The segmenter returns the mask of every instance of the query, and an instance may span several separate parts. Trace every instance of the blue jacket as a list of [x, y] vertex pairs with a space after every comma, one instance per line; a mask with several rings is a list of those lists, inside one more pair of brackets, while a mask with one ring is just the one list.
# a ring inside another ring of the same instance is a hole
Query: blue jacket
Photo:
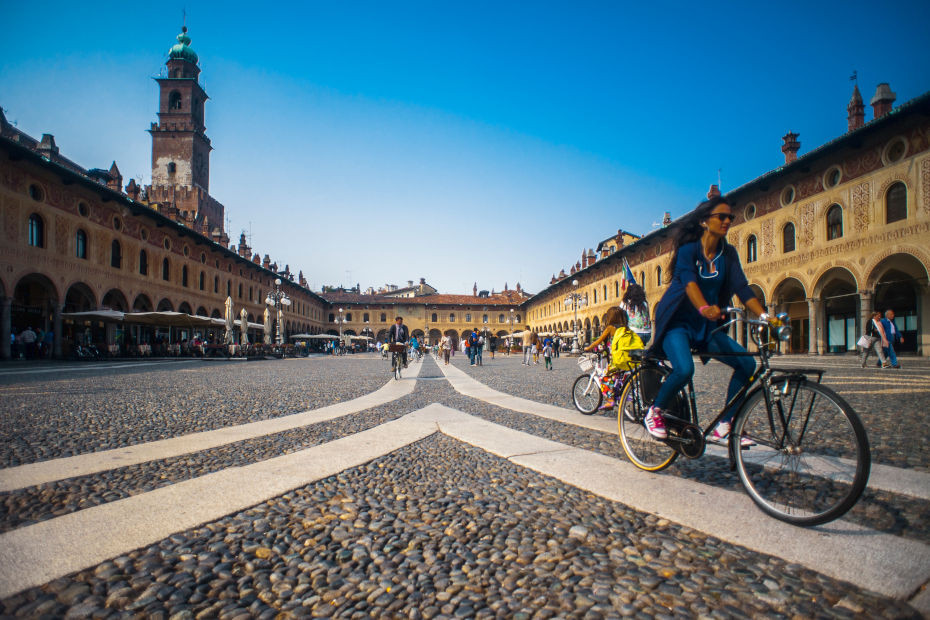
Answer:
[[[704, 258], [700, 240], [681, 245], [672, 273], [672, 279], [669, 287], [655, 307], [654, 332], [650, 347], [660, 351], [665, 333], [671, 319], [682, 304], [692, 305], [685, 291], [687, 284], [698, 281], [698, 269], [701, 264], [707, 265], [708, 261]], [[723, 308], [728, 305], [735, 293], [743, 303], [755, 296], [742, 269], [737, 250], [722, 238], [726, 280], [716, 300], [707, 299], [708, 304]], [[692, 311], [698, 315], [697, 309], [692, 307]]]

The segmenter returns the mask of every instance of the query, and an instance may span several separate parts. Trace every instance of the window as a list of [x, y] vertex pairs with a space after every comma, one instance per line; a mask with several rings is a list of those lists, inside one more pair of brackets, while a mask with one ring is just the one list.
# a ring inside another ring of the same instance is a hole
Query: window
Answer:
[[352, 313], [347, 313], [346, 316], [346, 321], [350, 322], [353, 320], [352, 317]]
[[238, 285], [238, 297], [240, 300], [243, 296], [243, 285], [244, 284], [240, 283]]
[[519, 323], [521, 320], [521, 316], [520, 314], [516, 314], [514, 319], [516, 323]]
[[794, 202], [796, 194], [795, 190], [793, 186], [787, 186], [782, 192], [780, 197], [782, 206], [786, 206]]
[[794, 224], [789, 222], [783, 229], [783, 252], [788, 253], [795, 250], [795, 228]]
[[174, 162], [169, 162], [167, 165], [167, 172], [172, 175], [175, 174], [176, 170], [176, 163]]
[[28, 189], [29, 195], [33, 200], [41, 202], [44, 198], [44, 193], [40, 187], [35, 184], [31, 184]]
[[842, 181], [842, 169], [838, 166], [833, 166], [824, 174], [823, 181], [823, 185], [825, 189], [835, 188]]
[[231, 287], [231, 280], [227, 280], [227, 284], [226, 291], [227, 297], [231, 297], [232, 288]]
[[615, 281], [615, 298], [619, 298], [620, 296], [620, 288], [619, 281]]
[[467, 323], [471, 323], [472, 321], [472, 316], [470, 313], [466, 313], [465, 316], [465, 320]]
[[44, 248], [44, 223], [41, 217], [37, 214], [33, 213], [29, 218], [28, 223], [28, 244], [33, 247]]
[[147, 255], [145, 250], [141, 250], [139, 254], [139, 271], [140, 275], [147, 275]]
[[85, 231], [78, 229], [76, 233], [75, 244], [75, 254], [78, 259], [87, 259], [87, 237]]
[[431, 316], [431, 322], [435, 323], [438, 322], [438, 317], [437, 313], [432, 313]]
[[118, 269], [121, 267], [121, 247], [119, 241], [113, 240], [111, 244], [111, 267]]
[[662, 280], [661, 282], [662, 274], [661, 266], [657, 266], [656, 269], [656, 286], [661, 286]]
[[455, 322], [455, 315], [454, 313], [450, 313], [449, 318], [449, 322]]
[[184, 287], [188, 287], [188, 268], [186, 265], [182, 266], [182, 286]]
[[907, 189], [904, 183], [900, 182], [895, 182], [888, 190], [886, 194], [886, 223], [891, 223], [897, 221], [907, 219]]
[[170, 266], [168, 258], [164, 258], [162, 266], [162, 277], [164, 281], [170, 281]]
[[486, 324], [489, 322], [489, 318], [487, 314], [484, 314], [482, 317], [482, 321], [485, 325]]
[[605, 283], [603, 286], [603, 300], [606, 301], [608, 296], [608, 293], [607, 286]]
[[756, 208], [755, 204], [751, 203], [745, 207], [744, 212], [744, 217], [747, 221], [751, 220], [755, 217], [756, 213]]
[[219, 280], [218, 276], [214, 276], [214, 293], [218, 293], [219, 291]]
[[502, 324], [506, 322], [505, 320], [505, 316], [504, 314], [500, 314], [498, 318], [498, 323], [500, 323]]
[[199, 275], [199, 289], [204, 291], [205, 287], [205, 273], [201, 271]]
[[381, 313], [380, 316], [380, 321], [382, 322], [386, 322], [387, 318], [386, 317], [386, 313]]
[[594, 305], [595, 304], [597, 304], [597, 292], [596, 288], [593, 292]]
[[842, 238], [843, 234], [843, 216], [842, 209], [839, 204], [834, 204], [828, 209], [826, 218], [827, 222], [827, 241]]
[[757, 240], [755, 235], [751, 235], [747, 240], [747, 250], [746, 259], [747, 263], [757, 262]]
[[181, 108], [182, 97], [179, 91], [172, 91], [169, 95], [169, 110], [180, 110]]
[[330, 313], [329, 316], [329, 322], [335, 322], [335, 315], [334, 313]]

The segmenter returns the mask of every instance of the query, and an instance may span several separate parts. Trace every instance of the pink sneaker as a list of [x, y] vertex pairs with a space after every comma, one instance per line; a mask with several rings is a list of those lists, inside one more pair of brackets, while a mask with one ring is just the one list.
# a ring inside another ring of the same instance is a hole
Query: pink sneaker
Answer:
[[[722, 445], [728, 444], [728, 438], [731, 428], [730, 422], [720, 422], [716, 427], [708, 440], [710, 442]], [[740, 438], [740, 445], [743, 449], [757, 445], [756, 442], [747, 437], [744, 436]]]
[[649, 434], [658, 439], [663, 439], [667, 438], [667, 433], [663, 419], [661, 414], [661, 410], [651, 405], [644, 419], [644, 424], [646, 429]]

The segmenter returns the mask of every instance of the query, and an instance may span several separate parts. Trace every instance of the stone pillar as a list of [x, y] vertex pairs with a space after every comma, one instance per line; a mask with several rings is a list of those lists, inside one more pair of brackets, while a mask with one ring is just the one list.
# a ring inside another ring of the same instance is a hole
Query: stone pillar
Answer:
[[62, 359], [62, 313], [64, 308], [64, 304], [55, 304], [53, 318], [53, 348], [52, 357], [55, 359]]
[[9, 360], [11, 357], [11, 344], [10, 335], [12, 330], [11, 319], [11, 308], [13, 297], [2, 297], [0, 300], [0, 359]]
[[930, 286], [921, 284], [915, 285], [915, 292], [917, 296], [918, 316], [918, 325], [920, 329], [917, 338], [918, 355], [925, 357], [930, 357]]
[[873, 306], [873, 300], [872, 296], [873, 292], [870, 290], [859, 290], [860, 302], [860, 321], [856, 332], [857, 338], [862, 335], [864, 329], [871, 315]]
[[809, 298], [808, 303], [809, 329], [809, 354], [815, 355], [819, 355], [823, 354], [823, 350], [822, 319], [821, 315], [822, 303], [821, 299]]

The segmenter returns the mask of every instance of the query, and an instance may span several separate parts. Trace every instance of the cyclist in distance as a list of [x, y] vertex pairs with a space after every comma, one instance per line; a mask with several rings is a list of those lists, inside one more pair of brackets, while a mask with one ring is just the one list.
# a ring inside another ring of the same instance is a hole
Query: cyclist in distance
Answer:
[[[399, 343], [406, 344], [409, 339], [409, 332], [407, 327], [403, 323], [402, 317], [398, 316], [395, 320], [395, 324], [391, 326], [388, 332], [388, 342], [392, 344]], [[407, 368], [408, 363], [406, 349], [405, 351], [399, 355], [401, 355], [404, 368]]]
[[416, 336], [411, 336], [410, 341], [410, 346], [413, 351], [415, 355], [415, 359], [419, 359], [419, 352], [420, 344]]
[[[668, 437], [661, 413], [677, 392], [689, 382], [695, 371], [691, 351], [694, 347], [708, 356], [701, 359], [704, 364], [710, 356], [734, 369], [728, 388], [726, 402], [735, 395], [756, 369], [753, 359], [748, 356], [728, 356], [727, 353], [746, 352], [744, 348], [723, 332], [711, 333], [724, 316], [722, 312], [735, 293], [747, 308], [767, 322], [772, 320], [752, 291], [742, 269], [737, 249], [727, 243], [725, 237], [734, 218], [730, 202], [724, 196], [714, 196], [697, 207], [682, 224], [667, 271], [671, 278], [670, 285], [656, 306], [652, 350], [663, 353], [674, 367], [661, 386], [653, 403], [644, 419], [646, 430], [658, 440]], [[736, 403], [715, 429], [708, 441], [724, 442], [730, 431], [730, 422], [741, 404]], [[749, 438], [742, 438], [743, 445], [753, 445]]]

